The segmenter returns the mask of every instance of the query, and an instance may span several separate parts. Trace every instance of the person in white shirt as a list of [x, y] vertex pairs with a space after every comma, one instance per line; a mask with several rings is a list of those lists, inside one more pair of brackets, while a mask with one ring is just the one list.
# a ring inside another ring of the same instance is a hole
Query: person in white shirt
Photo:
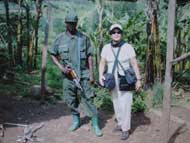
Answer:
[[[136, 54], [134, 48], [129, 44], [125, 42], [124, 43], [122, 37], [123, 31], [122, 26], [119, 24], [114, 24], [110, 27], [109, 31], [111, 38], [111, 43], [106, 44], [103, 48], [101, 52], [101, 59], [99, 65], [99, 82], [103, 87], [104, 85], [104, 79], [105, 81], [104, 73], [106, 65], [107, 65], [107, 72], [111, 74], [114, 64], [115, 59], [114, 52], [116, 56], [119, 47], [121, 47], [118, 58], [118, 60], [122, 65], [125, 69], [127, 69], [131, 66], [133, 67], [137, 80], [137, 81], [135, 85], [136, 90], [139, 90], [141, 87], [141, 78], [139, 68], [137, 63]], [[114, 74], [116, 84], [115, 88], [111, 90], [112, 99], [114, 108], [115, 115], [117, 120], [117, 125], [113, 130], [113, 132], [121, 132], [121, 140], [125, 140], [128, 139], [129, 135], [129, 131], [131, 127], [131, 109], [133, 96], [133, 92], [131, 91], [120, 91], [119, 89], [118, 76], [118, 72], [120, 75], [124, 75], [124, 74], [123, 70], [119, 64], [117, 64]]]

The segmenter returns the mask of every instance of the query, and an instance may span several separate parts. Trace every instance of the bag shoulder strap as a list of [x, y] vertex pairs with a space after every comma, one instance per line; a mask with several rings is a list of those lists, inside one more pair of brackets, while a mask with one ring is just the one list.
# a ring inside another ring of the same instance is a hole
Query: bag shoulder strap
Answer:
[[118, 61], [119, 62], [118, 58], [122, 45], [126, 43], [123, 41], [122, 41], [117, 52], [117, 56], [113, 50], [113, 47], [111, 46], [112, 51], [115, 57], [114, 65], [112, 70], [112, 74], [114, 74]]
[[[116, 63], [119, 63], [120, 66], [120, 65], [125, 74], [125, 70], [122, 64], [121, 64], [121, 62], [118, 60], [119, 53], [123, 44], [127, 43], [123, 41], [122, 44], [120, 45], [119, 50], [118, 50], [117, 55], [115, 54], [115, 52], [113, 51], [113, 48], [111, 46], [112, 51], [115, 57], [115, 61]], [[116, 67], [116, 64], [114, 63], [114, 69]], [[115, 69], [114, 70], [115, 70]]]

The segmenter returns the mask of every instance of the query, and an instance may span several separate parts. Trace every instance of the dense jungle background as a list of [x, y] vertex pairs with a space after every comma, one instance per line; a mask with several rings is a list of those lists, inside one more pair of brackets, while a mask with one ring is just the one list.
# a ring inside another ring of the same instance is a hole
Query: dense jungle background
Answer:
[[[64, 140], [80, 142], [79, 140], [84, 140], [87, 142], [98, 142], [94, 137], [91, 141], [87, 138], [79, 139], [80, 130], [72, 136], [64, 130], [65, 136], [59, 140], [52, 140], [54, 136], [59, 135], [56, 129], [60, 131], [68, 126], [60, 126], [70, 120], [69, 112], [64, 103], [64, 97], [62, 94], [62, 75], [56, 66], [53, 64], [47, 51], [51, 46], [57, 35], [65, 30], [65, 16], [69, 10], [75, 10], [79, 18], [78, 25], [78, 29], [86, 34], [90, 39], [94, 49], [94, 73], [96, 81], [98, 81], [98, 66], [100, 58], [100, 53], [103, 46], [111, 40], [108, 31], [111, 24], [115, 23], [119, 23], [123, 26], [124, 32], [123, 36], [126, 41], [134, 46], [141, 72], [143, 87], [141, 92], [135, 92], [133, 107], [133, 115], [134, 119], [133, 128], [133, 135], [130, 139], [131, 142], [140, 143], [141, 139], [148, 143], [155, 141], [159, 136], [155, 135], [159, 132], [159, 118], [161, 118], [161, 112], [164, 93], [164, 81], [166, 65], [167, 36], [168, 24], [168, 0], [70, 0], [2, 0], [0, 3], [0, 114], [1, 124], [8, 122], [28, 124], [36, 124], [42, 122], [49, 122], [47, 126], [40, 133], [46, 143], [54, 142], [58, 143]], [[188, 136], [190, 125], [190, 62], [189, 58], [190, 46], [190, 0], [177, 0], [176, 7], [175, 34], [174, 59], [186, 54], [188, 58], [181, 60], [172, 66], [172, 89], [171, 104], [173, 116], [172, 122], [178, 122], [171, 126], [171, 138], [170, 143], [175, 143], [188, 142]], [[102, 128], [108, 135], [102, 138], [103, 142], [111, 142], [110, 137], [109, 129], [113, 124], [109, 125], [109, 121], [114, 123], [114, 118], [111, 98], [107, 90], [94, 85], [93, 87], [96, 94], [94, 101], [100, 111], [101, 118], [108, 126], [104, 128], [106, 125], [102, 124]], [[17, 130], [22, 131], [16, 124], [16, 128], [8, 128], [4, 138], [0, 138], [0, 142], [11, 143], [16, 141]], [[84, 134], [90, 130], [86, 125], [82, 130]], [[84, 117], [84, 124], [89, 121]], [[184, 136], [176, 138], [183, 132]], [[187, 126], [180, 126], [185, 122]], [[142, 125], [141, 129], [135, 129]], [[52, 132], [46, 131], [52, 128]], [[113, 137], [113, 141], [119, 141]], [[143, 138], [136, 139], [135, 136]], [[49, 137], [44, 136], [49, 133]]]

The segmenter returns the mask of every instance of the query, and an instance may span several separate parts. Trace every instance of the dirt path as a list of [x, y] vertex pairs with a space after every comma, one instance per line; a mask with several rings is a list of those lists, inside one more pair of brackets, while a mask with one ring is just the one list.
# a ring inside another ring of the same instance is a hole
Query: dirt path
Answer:
[[[120, 134], [113, 134], [111, 131], [115, 125], [114, 117], [113, 113], [111, 113], [104, 111], [99, 112], [100, 117], [101, 125], [104, 135], [98, 138], [92, 133], [91, 128], [91, 124], [89, 118], [85, 117], [84, 114], [81, 114], [81, 118], [82, 124], [80, 128], [74, 132], [69, 132], [68, 129], [71, 124], [72, 120], [70, 113], [68, 109], [64, 103], [58, 103], [55, 105], [41, 105], [37, 102], [24, 99], [8, 98], [7, 97], [0, 100], [0, 106], [6, 116], [5, 117], [6, 122], [20, 123], [35, 126], [40, 125], [38, 124], [43, 123], [46, 125], [34, 134], [41, 140], [41, 143], [65, 143], [63, 142], [72, 143], [125, 143], [160, 143], [160, 122], [161, 116], [155, 114], [154, 112], [150, 111], [144, 114], [144, 113], [133, 114], [132, 121], [132, 128], [130, 138], [126, 141], [121, 141], [119, 135]], [[190, 137], [190, 130], [187, 125], [183, 124], [173, 121], [171, 121], [170, 128], [171, 126], [170, 133], [171, 137], [169, 143], [189, 143]], [[5, 136], [1, 139], [0, 143], [16, 143], [17, 136], [23, 134], [23, 127], [5, 126], [6, 130], [5, 132]], [[189, 123], [190, 119], [188, 115], [190, 112], [187, 108], [183, 109], [177, 109], [175, 116], [179, 112], [181, 117], [182, 111], [186, 112], [182, 119]]]

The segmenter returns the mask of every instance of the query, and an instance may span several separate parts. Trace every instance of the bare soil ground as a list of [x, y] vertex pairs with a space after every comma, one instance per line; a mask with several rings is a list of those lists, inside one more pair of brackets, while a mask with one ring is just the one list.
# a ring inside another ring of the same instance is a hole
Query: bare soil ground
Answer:
[[[161, 113], [158, 109], [154, 109], [149, 111], [145, 113], [141, 113], [133, 114], [132, 119], [132, 127], [130, 136], [128, 140], [124, 141], [120, 140], [119, 134], [113, 134], [111, 130], [115, 127], [114, 114], [107, 111], [99, 111], [100, 124], [104, 135], [101, 137], [97, 137], [92, 133], [91, 128], [91, 124], [89, 118], [85, 117], [83, 113], [81, 115], [81, 119], [82, 123], [81, 127], [74, 132], [69, 132], [68, 129], [72, 122], [72, 118], [68, 108], [64, 103], [58, 103], [54, 105], [50, 104], [46, 104], [42, 105], [37, 101], [32, 101], [28, 99], [20, 99], [17, 97], [4, 96], [0, 95], [0, 105], [1, 113], [3, 114], [4, 122], [26, 124], [28, 124], [34, 127], [44, 122], [44, 126], [33, 134], [39, 139], [41, 143], [100, 143], [98, 142], [105, 143], [161, 143], [160, 129]], [[170, 125], [170, 136], [169, 143], [190, 143], [190, 101], [176, 104], [172, 108], [172, 117]], [[19, 127], [15, 126], [5, 125], [5, 132], [4, 137], [0, 137], [0, 143], [16, 143], [19, 135], [23, 135], [24, 127]], [[190, 95], [187, 94], [188, 99], [186, 101], [190, 99]]]

